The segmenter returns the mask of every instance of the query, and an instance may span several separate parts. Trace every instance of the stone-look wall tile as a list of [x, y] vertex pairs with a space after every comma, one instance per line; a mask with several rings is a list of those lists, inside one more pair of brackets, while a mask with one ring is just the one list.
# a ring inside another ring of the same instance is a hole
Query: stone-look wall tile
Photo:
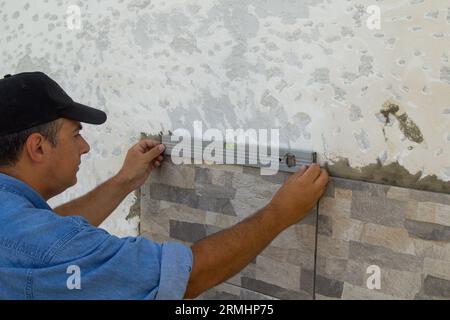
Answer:
[[331, 217], [323, 215], [320, 215], [319, 217], [318, 230], [319, 235], [330, 236], [332, 235], [332, 228]]
[[198, 197], [193, 189], [188, 189], [175, 187], [159, 183], [152, 183], [150, 193], [152, 199], [158, 200], [162, 200], [186, 205], [193, 208], [196, 208], [198, 204]]
[[405, 226], [410, 236], [415, 237], [426, 240], [439, 241], [446, 242], [450, 242], [450, 227], [432, 223], [428, 223], [410, 220], [407, 219], [405, 222]]
[[173, 220], [177, 220], [181, 221], [194, 223], [205, 224], [206, 216], [206, 211], [189, 207], [181, 204], [164, 201], [160, 201], [160, 211], [158, 215], [154, 215], [154, 219], [158, 219], [158, 218], [163, 220], [167, 218]]
[[335, 197], [335, 192], [336, 190], [334, 180], [333, 178], [330, 178], [324, 194], [324, 197], [328, 197], [333, 198]]
[[355, 286], [348, 283], [344, 283], [344, 286], [342, 295], [342, 299], [347, 300], [399, 300], [402, 298], [389, 295], [385, 294], [375, 289], [368, 289], [364, 287]]
[[257, 292], [280, 299], [287, 300], [307, 300], [312, 298], [312, 294], [307, 292], [289, 290], [279, 286], [259, 280], [256, 280], [251, 278], [243, 277], [242, 280], [242, 287]]
[[240, 300], [241, 289], [237, 286], [231, 285], [226, 283], [222, 283], [217, 286], [206, 291], [196, 298], [196, 300]]
[[424, 287], [424, 293], [429, 296], [434, 297], [450, 299], [450, 281], [445, 279], [443, 279], [428, 275], [425, 279], [424, 282], [423, 289]]
[[[194, 174], [194, 189], [164, 184], [164, 181], [153, 181], [142, 187], [147, 190], [144, 194], [147, 200], [141, 198], [142, 202], [155, 203], [158, 207], [150, 214], [142, 212], [142, 220], [141, 232], [162, 239], [160, 234], [164, 233], [164, 240], [170, 239], [190, 244], [202, 238], [234, 225], [254, 213], [268, 203], [279, 188], [281, 183], [291, 175], [284, 173], [280, 176], [261, 177], [258, 170], [254, 171], [224, 170], [222, 166], [201, 166], [195, 165], [193, 170]], [[302, 289], [300, 283], [304, 286], [313, 280], [302, 274], [303, 270], [313, 270], [316, 227], [316, 211], [315, 207], [303, 220], [282, 232], [258, 257], [242, 270], [224, 283], [228, 286], [228, 290], [213, 291], [203, 294], [207, 297], [232, 298], [241, 297], [295, 299], [312, 299], [312, 287], [307, 290]], [[229, 289], [242, 287], [242, 291]], [[249, 172], [257, 173], [256, 177]]]
[[351, 200], [352, 198], [352, 194], [353, 194], [352, 190], [340, 188], [335, 188], [334, 194], [334, 198], [336, 198], [346, 200]]
[[450, 206], [437, 203], [427, 202], [420, 202], [416, 204], [415, 210], [411, 210], [407, 213], [406, 217], [411, 220], [414, 220], [424, 222], [433, 223], [445, 226], [450, 227]]
[[318, 241], [317, 250], [317, 254], [321, 256], [328, 257], [340, 258], [345, 259], [349, 257], [349, 242], [328, 237], [319, 235], [317, 241]]
[[306, 245], [310, 246], [314, 246], [315, 240], [315, 226], [308, 225], [296, 224], [286, 229], [274, 239], [271, 243], [272, 246], [277, 247], [289, 249], [296, 249], [302, 246]]
[[320, 200], [319, 205], [321, 215], [325, 215], [333, 217], [339, 217], [350, 218], [351, 210], [351, 199], [343, 199], [335, 197], [336, 198], [325, 197]]
[[[351, 219], [339, 217], [335, 217], [329, 216], [332, 221], [332, 238], [336, 239], [348, 241], [352, 240], [357, 241], [361, 240], [363, 230], [366, 223], [355, 219]], [[317, 226], [320, 227], [320, 224]]]
[[194, 189], [195, 166], [191, 165], [176, 165], [171, 162], [173, 161], [164, 161], [158, 170], [154, 170], [151, 175], [149, 179], [151, 183], [158, 183], [181, 188], [188, 189]]
[[301, 242], [299, 245], [299, 249], [293, 249], [278, 247], [271, 245], [265, 248], [261, 253], [262, 256], [267, 257], [273, 259], [277, 261], [291, 263], [289, 264], [297, 265], [303, 268], [312, 269], [314, 268], [314, 262], [312, 258], [314, 251], [314, 246], [312, 246], [308, 243]]
[[445, 261], [428, 258], [424, 258], [424, 265], [423, 270], [425, 274], [433, 276], [438, 278], [442, 278], [450, 281], [450, 263], [449, 261]]
[[406, 207], [406, 202], [382, 197], [370, 196], [369, 192], [354, 191], [353, 192], [353, 197], [351, 207], [351, 216], [352, 218], [383, 225], [397, 227], [403, 227], [405, 219]]
[[341, 298], [343, 292], [344, 282], [332, 279], [330, 279], [319, 274], [316, 274], [315, 285], [317, 295], [318, 294], [323, 295], [328, 297]]
[[167, 216], [159, 216], [155, 217], [149, 214], [141, 217], [140, 229], [141, 233], [146, 232], [154, 234], [158, 234], [166, 236], [170, 236], [169, 217]]
[[171, 220], [169, 221], [170, 229], [170, 236], [175, 239], [194, 243], [195, 242], [207, 236], [206, 226], [202, 224], [192, 223], [180, 221]]
[[350, 241], [350, 258], [357, 261], [361, 261], [377, 265], [381, 268], [389, 268], [414, 272], [420, 272], [422, 269], [423, 261], [418, 257], [414, 255], [398, 253], [388, 248], [361, 243], [353, 241]]
[[364, 281], [368, 264], [364, 263], [357, 262], [352, 260], [329, 257], [318, 256], [316, 266], [317, 274], [324, 276], [324, 277], [341, 281], [360, 286], [362, 286]]
[[[448, 195], [437, 195], [425, 192], [428, 198], [413, 190], [332, 178], [332, 183], [319, 205], [319, 219], [316, 224], [316, 208], [302, 221], [284, 231], [253, 261], [239, 273], [204, 295], [211, 297], [237, 299], [252, 297], [259, 299], [311, 299], [314, 280], [316, 287], [315, 297], [321, 299], [446, 299], [450, 274], [450, 236], [448, 223], [449, 215]], [[288, 175], [267, 177], [260, 177], [258, 169], [224, 170], [218, 166], [194, 166], [194, 189], [189, 188], [187, 184], [168, 185], [154, 181], [141, 189], [141, 196], [149, 200], [141, 199], [141, 209], [146, 208], [141, 217], [141, 229], [143, 235], [159, 241], [176, 240], [187, 244], [235, 224], [267, 204]], [[366, 287], [368, 277], [367, 268], [372, 264], [379, 265], [381, 272], [381, 290], [371, 290]], [[313, 265], [316, 231], [318, 232], [317, 265]], [[316, 267], [316, 279], [312, 278]]]
[[419, 257], [424, 258], [428, 258], [440, 260], [450, 262], [450, 243], [441, 242], [437, 242], [419, 239], [417, 238], [413, 238], [414, 245], [415, 249], [415, 254]]
[[333, 177], [332, 179], [334, 182], [335, 188], [352, 190], [353, 191], [358, 191], [367, 193], [373, 197], [386, 197], [387, 194], [391, 186], [387, 185], [368, 183], [363, 181], [353, 180], [346, 179]]
[[407, 201], [410, 200], [410, 193], [409, 189], [397, 187], [390, 187], [387, 193], [387, 198], [392, 199], [403, 201]]
[[417, 201], [418, 202], [427, 202], [438, 203], [446, 205], [450, 205], [450, 194], [439, 193], [423, 191], [415, 190], [410, 189], [412, 190], [409, 190], [410, 194], [410, 198]]
[[371, 223], [364, 224], [361, 240], [361, 242], [384, 247], [389, 248], [395, 251], [402, 253], [413, 254], [415, 253], [414, 244], [408, 233], [405, 229], [401, 228], [388, 227]]
[[314, 290], [314, 271], [315, 270], [311, 269], [302, 268], [300, 276], [300, 289], [310, 294], [313, 294]]
[[243, 217], [247, 217], [268, 204], [280, 187], [280, 185], [269, 183], [259, 176], [255, 176], [248, 174], [239, 174], [233, 173], [232, 187], [236, 190], [235, 198], [230, 200], [237, 216]]
[[422, 286], [422, 273], [402, 271], [394, 270], [386, 268], [381, 268], [381, 287], [378, 291], [388, 295], [410, 300], [415, 298], [420, 291]]
[[257, 257], [256, 264], [256, 280], [261, 280], [280, 287], [294, 291], [300, 290], [300, 277], [301, 267], [289, 263], [281, 262], [260, 255]]

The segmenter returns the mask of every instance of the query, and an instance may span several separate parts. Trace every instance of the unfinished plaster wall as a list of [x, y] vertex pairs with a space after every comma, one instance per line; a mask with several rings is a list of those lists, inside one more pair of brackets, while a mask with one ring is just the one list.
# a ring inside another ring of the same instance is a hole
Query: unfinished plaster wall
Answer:
[[[85, 135], [92, 147], [79, 172], [79, 184], [57, 199], [54, 204], [80, 195], [115, 173], [119, 168], [129, 146], [138, 140], [141, 131], [151, 133], [180, 127], [191, 129], [194, 120], [202, 120], [205, 128], [280, 128], [281, 142], [287, 147], [318, 151], [320, 162], [347, 159], [351, 168], [378, 163], [382, 166], [398, 161], [407, 174], [432, 175], [444, 181], [450, 181], [450, 50], [448, 43], [450, 32], [450, 5], [441, 0], [337, 1], [315, 0], [296, 1], [236, 0], [209, 0], [55, 1], [2, 0], [0, 4], [0, 72], [7, 73], [35, 70], [45, 71], [59, 82], [75, 99], [107, 111], [110, 120], [98, 129], [86, 125]], [[119, 235], [136, 233], [138, 219], [126, 219], [135, 198], [131, 194], [104, 226]], [[366, 24], [369, 15], [365, 8], [375, 4], [381, 9], [381, 29], [370, 30]], [[70, 5], [78, 5], [81, 13], [81, 29], [68, 29], [67, 10]], [[389, 109], [392, 104], [399, 106], [397, 112]], [[345, 176], [348, 170], [335, 172]]]

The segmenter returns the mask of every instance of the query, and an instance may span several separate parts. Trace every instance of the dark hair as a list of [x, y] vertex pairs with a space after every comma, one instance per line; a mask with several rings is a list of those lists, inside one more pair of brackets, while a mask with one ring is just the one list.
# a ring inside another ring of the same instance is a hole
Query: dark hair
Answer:
[[54, 121], [37, 126], [15, 133], [0, 137], [0, 167], [10, 166], [15, 164], [19, 159], [20, 154], [29, 136], [34, 133], [39, 133], [46, 139], [50, 142], [53, 147], [56, 147], [57, 143], [57, 135], [59, 131], [62, 126], [62, 122], [58, 120]]

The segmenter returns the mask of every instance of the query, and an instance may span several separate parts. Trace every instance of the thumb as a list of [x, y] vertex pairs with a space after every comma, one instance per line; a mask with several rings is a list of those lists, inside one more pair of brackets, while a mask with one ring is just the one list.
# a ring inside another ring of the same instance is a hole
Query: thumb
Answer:
[[165, 150], [165, 146], [163, 144], [159, 144], [148, 151], [144, 153], [145, 158], [147, 162], [150, 162], [156, 158]]

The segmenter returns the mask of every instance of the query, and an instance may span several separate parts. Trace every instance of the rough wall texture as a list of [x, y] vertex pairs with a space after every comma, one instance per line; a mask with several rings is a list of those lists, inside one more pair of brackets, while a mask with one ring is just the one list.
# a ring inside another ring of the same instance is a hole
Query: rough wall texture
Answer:
[[[244, 270], [228, 281], [204, 293], [200, 298], [205, 299], [312, 299], [314, 294], [316, 299], [450, 299], [450, 195], [395, 187], [345, 179], [333, 178], [319, 204], [317, 224], [314, 212], [300, 223], [289, 228], [282, 233]], [[159, 241], [172, 240], [190, 244], [210, 234], [236, 223], [268, 203], [288, 174], [280, 173], [275, 176], [261, 177], [257, 169], [235, 166], [176, 166], [167, 161], [142, 189], [141, 206], [141, 231], [143, 235]], [[379, 268], [380, 288], [370, 290], [366, 284], [372, 274], [367, 267], [375, 265]], [[314, 258], [316, 232], [317, 236], [317, 263]]]
[[[157, 132], [162, 129], [191, 128], [193, 120], [202, 120], [205, 128], [280, 128], [282, 144], [294, 148], [318, 151], [320, 162], [348, 159], [351, 168], [379, 162], [384, 165], [397, 161], [413, 174], [436, 175], [439, 179], [450, 180], [450, 70], [448, 41], [450, 34], [450, 6], [442, 0], [392, 0], [388, 1], [312, 0], [299, 1], [231, 0], [188, 1], [184, 0], [82, 1], [4, 1], [0, 2], [0, 69], [4, 74], [38, 69], [47, 72], [65, 87], [75, 99], [105, 110], [109, 116], [108, 124], [95, 129], [87, 128], [86, 135], [93, 148], [79, 172], [80, 185], [54, 201], [59, 202], [82, 194], [117, 171], [128, 147], [139, 137], [140, 132]], [[136, 232], [137, 219], [125, 220], [134, 199], [131, 195], [104, 226], [119, 235]], [[367, 5], [377, 4], [381, 10], [381, 30], [370, 30], [367, 26]], [[67, 7], [78, 4], [81, 12], [81, 30], [67, 28]]]

